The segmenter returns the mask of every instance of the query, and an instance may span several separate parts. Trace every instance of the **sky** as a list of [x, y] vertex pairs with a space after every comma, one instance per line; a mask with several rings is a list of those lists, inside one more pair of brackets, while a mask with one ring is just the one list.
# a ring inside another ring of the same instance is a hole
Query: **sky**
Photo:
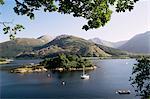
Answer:
[[[67, 15], [55, 13], [46, 13], [41, 11], [37, 11], [35, 15], [35, 19], [34, 20], [30, 20], [27, 16], [19, 16], [15, 14], [13, 10], [14, 4], [14, 0], [5, 0], [5, 4], [2, 6], [0, 6], [0, 11], [1, 13], [0, 18], [0, 22], [7, 21], [11, 21], [14, 23], [10, 25], [19, 24], [20, 24], [24, 25], [25, 29], [17, 34], [16, 37], [23, 38], [35, 38], [39, 37], [43, 35], [49, 35], [53, 37], [64, 34], [72, 35], [84, 38], [85, 39], [89, 39], [97, 37], [98, 38], [109, 41], [114, 42], [120, 41], [127, 40], [133, 37], [134, 35], [146, 32], [146, 31], [150, 31], [150, 0], [141, 0], [135, 4], [134, 9], [130, 12], [128, 11], [124, 13], [117, 13], [114, 11], [111, 17], [111, 19], [105, 26], [100, 28], [87, 31], [81, 29], [84, 24], [86, 24], [86, 20], [82, 18], [76, 18], [70, 15]], [[0, 42], [8, 41], [9, 39], [9, 35], [4, 35], [2, 29], [2, 25], [0, 25]]]

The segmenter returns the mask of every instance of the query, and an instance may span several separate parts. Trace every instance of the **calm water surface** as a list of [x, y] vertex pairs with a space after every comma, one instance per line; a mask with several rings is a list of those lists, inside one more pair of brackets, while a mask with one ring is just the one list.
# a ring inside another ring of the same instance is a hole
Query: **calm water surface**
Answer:
[[[1, 75], [0, 83], [1, 95], [0, 93], [1, 98], [19, 98], [17, 99], [26, 98], [38, 98], [42, 99], [45, 98], [64, 99], [68, 98], [75, 99], [82, 99], [80, 98], [90, 99], [138, 99], [138, 97], [135, 97], [135, 94], [133, 89], [128, 80], [131, 75], [132, 69], [133, 64], [137, 62], [133, 59], [107, 59], [105, 60], [93, 60], [93, 62], [97, 65], [97, 69], [92, 71], [88, 71], [88, 74], [90, 74], [90, 79], [88, 80], [84, 80], [80, 79], [80, 75], [83, 73], [81, 71], [67, 72], [50, 72], [40, 73], [20, 74], [16, 74], [10, 73], [6, 71], [0, 71], [0, 77]], [[8, 65], [11, 66], [18, 66], [15, 64], [21, 64], [34, 62], [35, 63], [39, 62], [41, 60], [33, 60], [31, 61], [27, 60], [23, 60], [21, 61], [17, 60], [10, 64]], [[131, 94], [129, 95], [119, 95], [115, 93], [118, 89], [127, 89], [131, 90]], [[60, 84], [63, 80], [67, 83], [64, 85]], [[51, 74], [51, 78], [47, 77], [47, 74]]]

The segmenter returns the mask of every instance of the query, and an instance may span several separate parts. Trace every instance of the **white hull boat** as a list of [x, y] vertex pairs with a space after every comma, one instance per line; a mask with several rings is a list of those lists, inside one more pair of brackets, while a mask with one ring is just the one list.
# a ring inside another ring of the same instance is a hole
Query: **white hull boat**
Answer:
[[85, 66], [83, 66], [83, 74], [81, 75], [81, 79], [89, 79], [90, 76], [89, 75], [85, 73]]
[[89, 75], [85, 74], [83, 75], [81, 75], [81, 79], [89, 79]]

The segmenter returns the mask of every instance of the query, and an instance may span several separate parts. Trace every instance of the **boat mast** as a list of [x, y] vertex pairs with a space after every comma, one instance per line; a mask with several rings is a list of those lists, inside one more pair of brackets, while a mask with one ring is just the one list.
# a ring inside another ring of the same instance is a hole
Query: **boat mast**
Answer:
[[85, 73], [85, 66], [83, 66], [83, 76]]

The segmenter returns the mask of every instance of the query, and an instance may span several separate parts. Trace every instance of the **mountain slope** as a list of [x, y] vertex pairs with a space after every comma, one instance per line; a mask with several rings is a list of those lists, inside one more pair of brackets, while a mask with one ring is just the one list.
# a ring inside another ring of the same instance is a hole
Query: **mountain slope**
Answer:
[[[121, 50], [118, 50], [104, 46], [103, 46], [90, 42], [89, 41], [78, 37], [66, 35], [62, 35], [55, 38], [55, 39], [48, 43], [40, 47], [40, 49], [34, 51], [21, 53], [18, 57], [33, 57], [31, 56], [36, 57], [49, 57], [57, 55], [61, 53], [72, 54], [77, 54], [83, 56], [103, 56], [103, 57], [107, 56], [116, 55], [118, 55], [114, 53], [116, 53], [120, 51]], [[122, 53], [118, 53], [121, 55], [125, 55], [128, 53], [124, 52], [121, 52]]]
[[115, 48], [117, 48], [121, 46], [127, 42], [129, 40], [125, 40], [123, 41], [113, 42], [114, 49]]
[[150, 31], [148, 31], [142, 34], [137, 35], [132, 38], [127, 42], [121, 46], [120, 45], [119, 49], [124, 50], [135, 53], [150, 53]]
[[41, 49], [37, 51], [39, 55], [39, 51], [40, 53], [43, 52], [45, 52], [41, 54], [45, 56], [56, 54], [59, 53], [63, 53], [78, 54], [84, 56], [108, 56], [110, 55], [106, 53], [98, 47], [92, 43], [91, 43], [84, 39], [73, 36], [66, 35], [62, 35], [55, 38], [55, 39], [47, 44], [45, 44], [45, 45], [41, 47]]
[[109, 47], [97, 44], [95, 45], [97, 46], [107, 53], [113, 56], [117, 56], [126, 55], [132, 54], [126, 51], [122, 51], [122, 50]]
[[98, 38], [93, 38], [88, 40], [91, 42], [95, 42], [94, 43], [106, 46], [111, 47], [115, 48], [114, 47], [114, 46], [113, 42], [106, 41]]
[[32, 38], [17, 38], [14, 40], [1, 43], [0, 44], [0, 57], [10, 57], [8, 58], [13, 57], [14, 57], [21, 52], [28, 51], [32, 51], [34, 46], [35, 47], [41, 46], [45, 44], [45, 42], [43, 42], [40, 40]]
[[54, 38], [49, 35], [44, 35], [37, 38], [38, 39], [45, 43], [45, 44], [53, 40], [53, 39]]
[[121, 46], [127, 42], [127, 40], [123, 41], [116, 42], [112, 42], [104, 40], [97, 38], [93, 38], [88, 40], [91, 42], [95, 42], [94, 43], [98, 44], [109, 47], [116, 48], [117, 48]]

